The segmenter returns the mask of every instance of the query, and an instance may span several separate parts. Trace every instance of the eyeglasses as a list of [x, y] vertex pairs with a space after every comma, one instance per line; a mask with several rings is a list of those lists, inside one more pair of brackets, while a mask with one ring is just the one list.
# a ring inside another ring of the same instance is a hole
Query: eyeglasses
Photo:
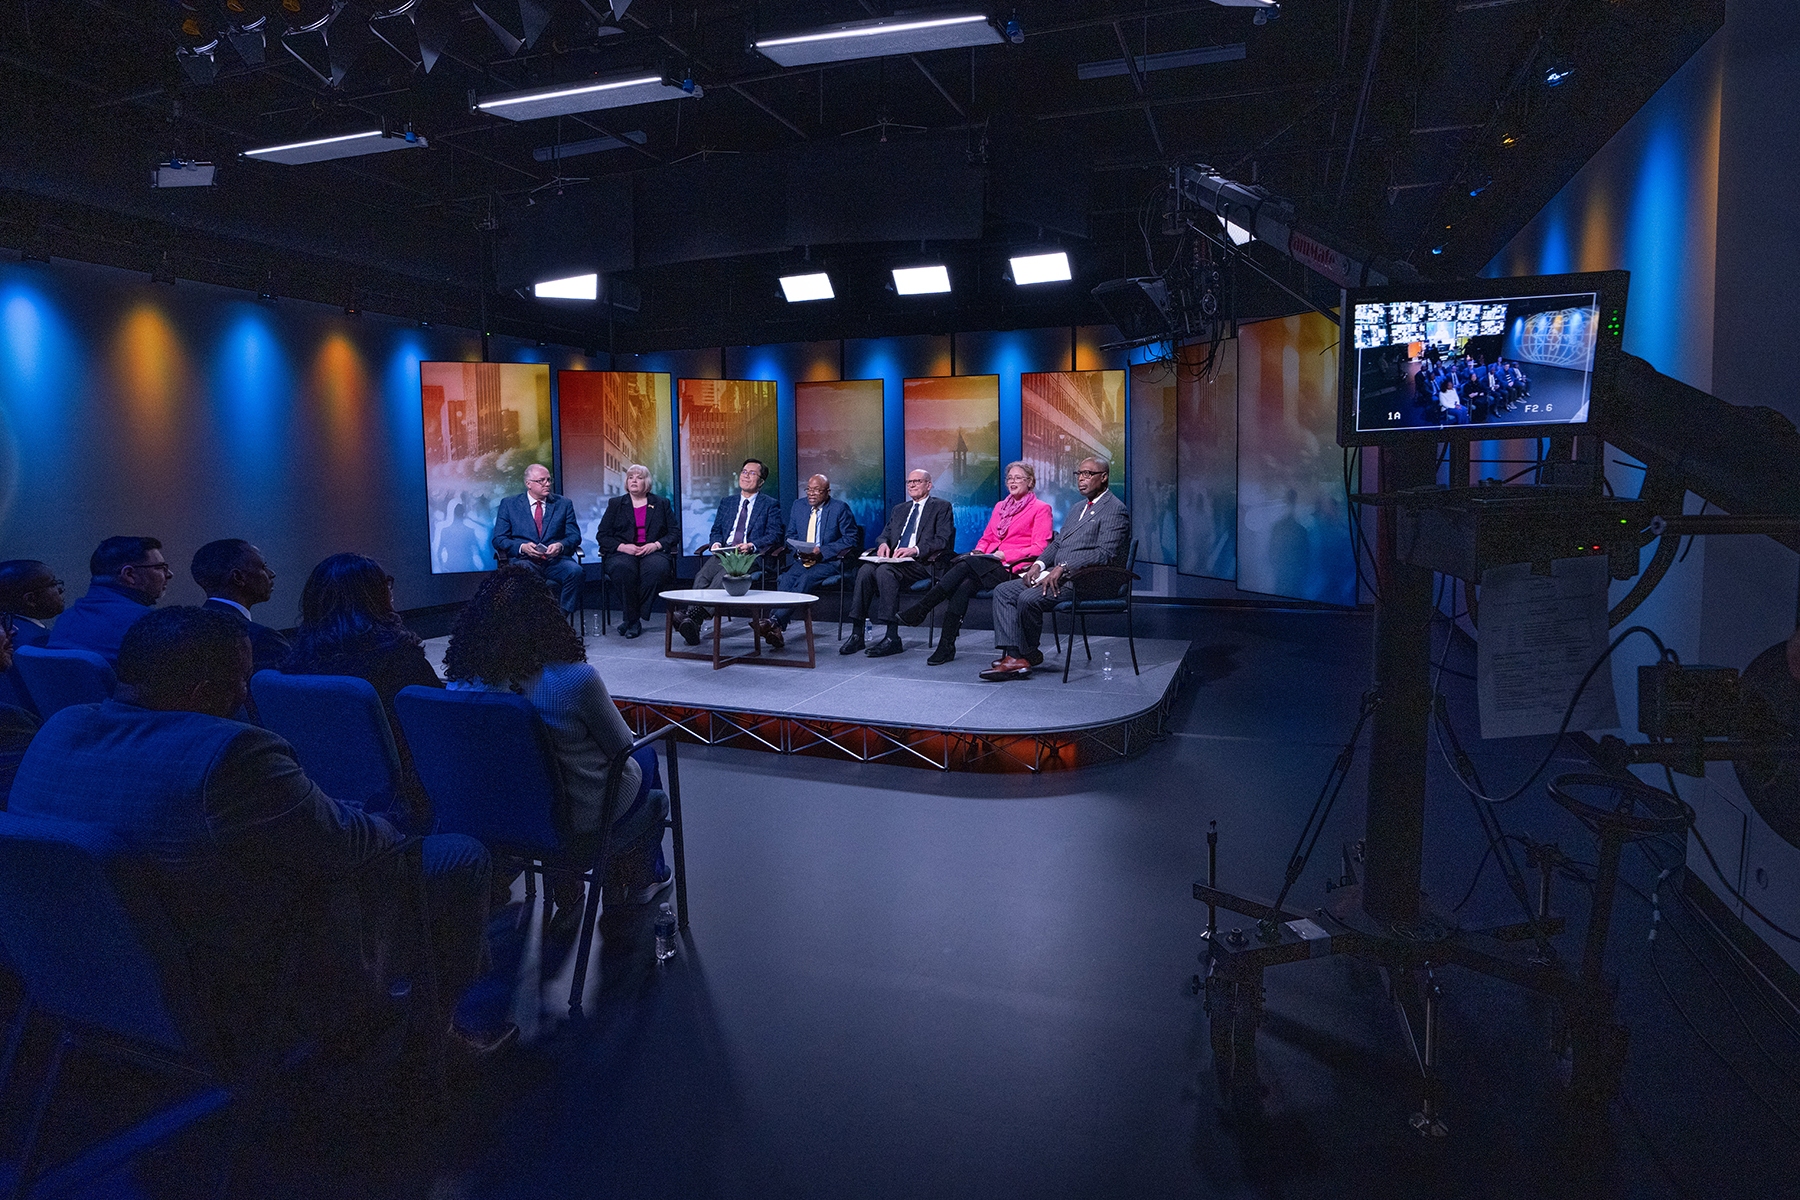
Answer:
[[[172, 567], [166, 563], [149, 563], [145, 564], [131, 564], [124, 569], [144, 571], [152, 570], [159, 571], [165, 575], [172, 577], [173, 573]], [[58, 581], [59, 586], [62, 581]]]
[[1074, 473], [1079, 477], [1087, 477], [1104, 476], [1108, 472], [1100, 470], [1078, 470]]

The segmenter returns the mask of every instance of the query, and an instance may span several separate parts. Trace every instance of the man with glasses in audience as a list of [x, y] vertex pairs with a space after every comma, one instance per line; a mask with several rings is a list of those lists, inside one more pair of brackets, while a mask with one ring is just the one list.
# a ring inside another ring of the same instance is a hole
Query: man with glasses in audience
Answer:
[[116, 665], [120, 644], [126, 631], [159, 601], [172, 575], [172, 567], [165, 561], [160, 540], [152, 537], [118, 536], [103, 540], [90, 558], [91, 585], [87, 593], [59, 617], [46, 645], [50, 649], [84, 649], [101, 655], [111, 665]]
[[11, 634], [13, 647], [26, 646], [42, 647], [47, 643], [50, 632], [49, 622], [65, 611], [64, 583], [45, 562], [21, 559], [0, 562], [0, 627]]
[[1028, 679], [1032, 668], [1043, 662], [1039, 645], [1044, 614], [1063, 599], [1070, 574], [1082, 568], [1101, 564], [1126, 565], [1132, 525], [1126, 504], [1108, 490], [1109, 470], [1107, 463], [1091, 457], [1078, 463], [1077, 486], [1085, 502], [1068, 513], [1061, 530], [1021, 578], [1004, 581], [995, 588], [992, 603], [998, 659], [979, 677], [988, 681]]

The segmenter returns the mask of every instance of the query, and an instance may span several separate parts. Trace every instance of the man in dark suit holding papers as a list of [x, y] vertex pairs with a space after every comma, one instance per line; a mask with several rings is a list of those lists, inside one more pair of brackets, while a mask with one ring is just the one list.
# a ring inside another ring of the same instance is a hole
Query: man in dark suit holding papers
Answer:
[[542, 464], [533, 464], [525, 470], [525, 493], [501, 500], [491, 541], [494, 549], [521, 561], [541, 576], [549, 586], [558, 591], [563, 612], [572, 614], [579, 605], [584, 570], [572, 557], [583, 541], [572, 500], [552, 493], [550, 471]]
[[953, 550], [955, 535], [954, 509], [947, 501], [930, 496], [932, 481], [928, 472], [914, 469], [907, 477], [908, 500], [894, 507], [873, 554], [886, 561], [879, 563], [863, 562], [858, 573], [851, 613], [852, 632], [838, 651], [845, 656], [864, 649], [863, 622], [876, 595], [880, 600], [878, 618], [887, 621], [887, 635], [865, 651], [870, 658], [896, 654], [904, 648], [899, 636], [897, 615], [901, 591], [929, 574], [927, 563]]
[[1131, 523], [1128, 508], [1108, 490], [1108, 465], [1095, 458], [1086, 458], [1077, 466], [1077, 484], [1085, 502], [1069, 513], [1061, 530], [1021, 578], [1002, 582], [993, 592], [993, 613], [999, 658], [979, 677], [990, 681], [1028, 679], [1032, 668], [1043, 661], [1038, 647], [1044, 613], [1060, 602], [1070, 574], [1084, 567], [1103, 564], [1124, 565], [1130, 541]]
[[[776, 587], [781, 591], [804, 592], [817, 583], [833, 578], [841, 565], [836, 560], [859, 545], [860, 531], [846, 503], [831, 497], [829, 479], [820, 473], [808, 478], [805, 495], [792, 506], [786, 537], [797, 555], [780, 576]], [[755, 628], [777, 650], [784, 644], [784, 631], [792, 610], [780, 608], [772, 611], [767, 619], [757, 618]]]

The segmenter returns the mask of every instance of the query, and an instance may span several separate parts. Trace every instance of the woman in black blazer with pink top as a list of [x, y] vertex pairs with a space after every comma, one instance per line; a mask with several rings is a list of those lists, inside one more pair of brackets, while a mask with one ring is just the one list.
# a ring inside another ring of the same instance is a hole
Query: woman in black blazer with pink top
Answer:
[[651, 477], [647, 468], [636, 463], [627, 468], [625, 480], [626, 494], [610, 499], [595, 534], [607, 576], [622, 601], [621, 636], [633, 639], [642, 633], [640, 617], [647, 613], [656, 594], [667, 587], [673, 574], [673, 553], [678, 549], [678, 532], [670, 500], [650, 492]]

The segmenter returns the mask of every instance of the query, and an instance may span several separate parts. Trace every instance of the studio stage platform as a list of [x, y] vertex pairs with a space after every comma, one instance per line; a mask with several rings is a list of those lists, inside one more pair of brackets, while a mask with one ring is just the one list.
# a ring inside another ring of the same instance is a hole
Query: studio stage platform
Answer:
[[[817, 669], [773, 671], [742, 663], [714, 671], [709, 663], [665, 658], [662, 616], [658, 612], [635, 640], [598, 635], [590, 619], [587, 652], [634, 729], [641, 733], [674, 721], [698, 743], [946, 770], [1031, 772], [1072, 767], [1134, 756], [1162, 737], [1169, 711], [1187, 674], [1188, 641], [1136, 639], [1141, 675], [1134, 677], [1125, 637], [1089, 635], [1094, 659], [1089, 663], [1077, 639], [1068, 684], [1062, 683], [1062, 660], [1045, 637], [1045, 664], [1027, 681], [984, 683], [977, 676], [994, 657], [991, 631], [967, 630], [952, 664], [927, 667], [926, 629], [904, 630], [905, 653], [878, 659], [839, 655], [834, 622], [817, 623]], [[724, 627], [725, 648], [749, 652], [752, 633], [741, 617]], [[779, 657], [805, 659], [800, 620], [795, 619]], [[446, 637], [427, 640], [426, 653], [440, 670]], [[1103, 654], [1112, 651], [1113, 680], [1102, 681]]]

